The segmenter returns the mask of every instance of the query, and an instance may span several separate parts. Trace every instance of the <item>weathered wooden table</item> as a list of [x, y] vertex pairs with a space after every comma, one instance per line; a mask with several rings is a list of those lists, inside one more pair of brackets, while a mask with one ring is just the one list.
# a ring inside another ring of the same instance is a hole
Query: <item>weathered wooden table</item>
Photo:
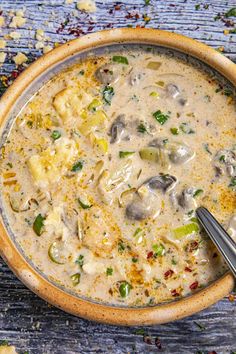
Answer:
[[[50, 353], [55, 354], [86, 353], [157, 353], [157, 352], [182, 354], [199, 353], [231, 353], [236, 351], [236, 302], [231, 302], [226, 298], [203, 312], [177, 322], [159, 326], [136, 328], [126, 328], [101, 325], [71, 316], [49, 305], [35, 295], [21, 284], [4, 263], [0, 260], [0, 340], [7, 340], [21, 352], [28, 351], [32, 354]], [[31, 62], [41, 54], [41, 50], [35, 49], [35, 29], [44, 29], [46, 36], [50, 38], [44, 43], [52, 45], [56, 42], [63, 42], [83, 34], [106, 28], [121, 27], [129, 25], [159, 28], [184, 34], [202, 41], [215, 48], [219, 48], [230, 58], [236, 62], [236, 27], [233, 23], [236, 17], [225, 17], [225, 13], [230, 9], [236, 6], [236, 0], [219, 0], [203, 1], [179, 0], [175, 1], [161, 0], [125, 0], [118, 2], [110, 0], [96, 1], [98, 11], [94, 14], [88, 14], [77, 11], [75, 1], [66, 4], [64, 0], [0, 0], [0, 6], [6, 22], [0, 33], [0, 38], [14, 30], [21, 34], [20, 40], [7, 40], [7, 48], [1, 50], [8, 53], [4, 65], [0, 68], [1, 84], [1, 91], [4, 91], [4, 85], [9, 85], [17, 74], [12, 58], [19, 51], [25, 53]], [[11, 20], [11, 10], [16, 11], [24, 8], [26, 21], [19, 29], [8, 28]]]

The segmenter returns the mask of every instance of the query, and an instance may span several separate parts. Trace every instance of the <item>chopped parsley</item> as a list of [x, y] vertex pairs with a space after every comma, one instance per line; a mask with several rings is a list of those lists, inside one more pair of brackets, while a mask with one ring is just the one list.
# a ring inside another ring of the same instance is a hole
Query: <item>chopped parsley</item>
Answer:
[[112, 59], [114, 63], [115, 62], [122, 64], [128, 65], [129, 63], [127, 58], [123, 56], [121, 56], [116, 55], [115, 57], [114, 55]]
[[84, 262], [84, 256], [83, 255], [79, 255], [79, 256], [75, 262], [77, 264], [81, 267], [83, 266]]
[[57, 130], [54, 130], [51, 135], [51, 137], [54, 141], [60, 138], [61, 136], [61, 132]]
[[196, 4], [195, 6], [195, 10], [198, 11], [200, 8], [200, 4]]
[[78, 202], [79, 204], [82, 208], [83, 209], [90, 209], [92, 206], [92, 204], [86, 204], [83, 202], [82, 202], [80, 198], [78, 198]]
[[41, 236], [42, 232], [43, 234], [44, 223], [45, 217], [44, 217], [40, 214], [38, 214], [33, 223], [33, 229], [37, 236]]
[[72, 275], [70, 276], [72, 277], [70, 277], [72, 281], [73, 285], [74, 286], [78, 285], [80, 283], [80, 279], [81, 275], [80, 273], [76, 273]]
[[198, 189], [194, 192], [193, 196], [194, 198], [198, 196], [199, 194], [203, 193], [203, 190], [202, 189]]
[[78, 161], [72, 166], [71, 171], [73, 172], [77, 172], [82, 170], [83, 166], [83, 162], [82, 161]]
[[230, 182], [229, 187], [235, 187], [236, 185], [236, 177], [232, 177]]
[[133, 263], [137, 263], [138, 262], [138, 258], [134, 257], [132, 257], [132, 261]]
[[157, 111], [153, 113], [153, 117], [162, 125], [164, 125], [169, 118], [170, 118], [169, 114], [165, 114], [160, 111], [162, 110], [157, 110]]
[[123, 151], [119, 151], [119, 157], [121, 158], [125, 158], [134, 154], [136, 152]]
[[179, 133], [179, 129], [174, 127], [172, 128], [170, 128], [170, 130], [173, 135], [178, 135]]
[[145, 123], [140, 123], [137, 127], [137, 132], [144, 134], [144, 133], [148, 133], [147, 127], [143, 124]]
[[209, 144], [208, 143], [204, 143], [206, 144], [203, 144], [203, 146], [206, 152], [208, 152], [211, 156], [212, 154], [212, 153], [209, 148]]
[[102, 93], [103, 95], [103, 99], [107, 104], [111, 105], [111, 101], [113, 96], [114, 96], [114, 91], [113, 87], [109, 86], [105, 86], [105, 88], [104, 88]]
[[109, 276], [113, 275], [113, 268], [109, 267], [106, 269], [106, 275]]
[[152, 248], [154, 252], [154, 256], [163, 256], [165, 253], [165, 247], [161, 244], [157, 245], [159, 244], [155, 244], [151, 246], [153, 247]]
[[121, 253], [125, 250], [125, 243], [124, 245], [123, 241], [120, 241], [118, 244], [118, 252]]

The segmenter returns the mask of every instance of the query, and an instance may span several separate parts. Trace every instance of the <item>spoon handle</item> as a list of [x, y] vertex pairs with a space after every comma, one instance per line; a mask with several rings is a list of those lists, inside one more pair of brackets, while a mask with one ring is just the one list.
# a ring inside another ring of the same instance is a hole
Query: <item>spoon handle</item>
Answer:
[[218, 222], [213, 216], [207, 209], [203, 207], [199, 207], [196, 211], [197, 216], [200, 222], [207, 233], [216, 246], [223, 256], [228, 265], [235, 277], [236, 277], [236, 244], [233, 240]]

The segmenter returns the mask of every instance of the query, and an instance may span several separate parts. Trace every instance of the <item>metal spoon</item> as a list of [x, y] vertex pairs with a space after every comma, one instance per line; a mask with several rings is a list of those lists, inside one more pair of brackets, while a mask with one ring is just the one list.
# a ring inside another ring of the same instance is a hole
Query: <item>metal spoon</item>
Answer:
[[200, 207], [196, 209], [196, 214], [201, 224], [209, 236], [223, 256], [234, 276], [236, 277], [236, 244], [228, 234], [213, 216], [205, 207]]

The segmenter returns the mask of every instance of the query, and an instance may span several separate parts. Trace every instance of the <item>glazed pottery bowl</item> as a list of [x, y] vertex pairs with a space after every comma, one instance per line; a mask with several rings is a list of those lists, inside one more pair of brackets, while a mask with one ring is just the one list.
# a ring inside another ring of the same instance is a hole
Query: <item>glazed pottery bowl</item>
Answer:
[[[98, 53], [105, 50], [112, 50], [112, 47], [130, 45], [147, 45], [160, 47], [186, 56], [205, 64], [209, 69], [217, 72], [234, 85], [236, 85], [236, 65], [221, 54], [207, 46], [189, 38], [176, 34], [163, 31], [148, 29], [115, 29], [91, 34], [69, 42], [53, 50], [36, 61], [21, 74], [1, 98], [0, 107], [1, 143], [3, 143], [15, 117], [30, 97], [46, 82], [54, 75], [63, 69], [89, 53]], [[230, 273], [226, 273], [222, 277], [205, 288], [190, 296], [170, 302], [148, 307], [130, 307], [114, 306], [96, 302], [76, 295], [47, 279], [45, 275], [36, 269], [33, 264], [24, 254], [12, 233], [5, 214], [1, 203], [0, 248], [2, 257], [13, 271], [26, 286], [48, 302], [68, 312], [88, 319], [106, 323], [124, 325], [146, 325], [163, 323], [179, 319], [199, 311], [213, 304], [229, 293], [234, 285], [234, 279]]]

